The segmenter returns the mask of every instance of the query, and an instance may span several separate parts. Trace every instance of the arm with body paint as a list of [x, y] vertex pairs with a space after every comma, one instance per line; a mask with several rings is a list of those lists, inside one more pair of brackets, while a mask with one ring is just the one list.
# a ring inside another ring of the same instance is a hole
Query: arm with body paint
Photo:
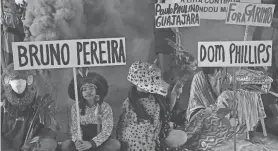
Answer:
[[93, 138], [91, 143], [94, 143], [96, 146], [97, 147], [104, 143], [111, 135], [113, 128], [113, 113], [112, 109], [109, 104], [108, 104], [104, 102], [102, 105], [103, 107], [102, 106], [103, 111], [102, 122], [102, 127], [101, 131], [97, 136]]

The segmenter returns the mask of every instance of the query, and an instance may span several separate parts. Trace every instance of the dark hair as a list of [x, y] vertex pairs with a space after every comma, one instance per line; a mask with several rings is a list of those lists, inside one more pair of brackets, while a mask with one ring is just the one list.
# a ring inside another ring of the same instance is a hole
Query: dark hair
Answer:
[[[83, 97], [81, 88], [84, 84], [89, 83], [96, 85], [96, 94], [99, 95], [99, 104], [103, 104], [102, 103], [108, 92], [108, 87], [109, 87], [106, 79], [101, 75], [97, 73], [93, 72], [89, 72], [86, 77], [83, 77], [79, 74], [76, 76], [77, 80], [78, 98], [79, 102], [79, 106], [81, 110], [81, 115], [84, 115], [85, 113], [85, 108], [87, 104], [87, 102]], [[68, 90], [69, 97], [74, 100], [75, 100], [74, 81], [73, 79], [72, 79], [69, 85]]]
[[[135, 85], [133, 85], [128, 95], [129, 101], [132, 107], [134, 112], [136, 113], [137, 117], [138, 120], [142, 120], [140, 119], [147, 120], [151, 120], [152, 123], [153, 121], [152, 117], [147, 113], [147, 112], [144, 108], [142, 104], [139, 101], [139, 99], [143, 96], [147, 97], [147, 96], [151, 94], [148, 91], [147, 93], [141, 92], [138, 91]], [[168, 103], [169, 105], [170, 93], [171, 92], [168, 92], [167, 96], [165, 97], [159, 94], [152, 94], [154, 97], [155, 101], [159, 104], [160, 110], [160, 116], [162, 121], [165, 120], [164, 117], [166, 113], [169, 109], [167, 105]], [[172, 91], [173, 85], [170, 85], [168, 91]]]
[[214, 72], [222, 69], [221, 67], [202, 67], [202, 70], [204, 74], [208, 75], [209, 74], [213, 74]]

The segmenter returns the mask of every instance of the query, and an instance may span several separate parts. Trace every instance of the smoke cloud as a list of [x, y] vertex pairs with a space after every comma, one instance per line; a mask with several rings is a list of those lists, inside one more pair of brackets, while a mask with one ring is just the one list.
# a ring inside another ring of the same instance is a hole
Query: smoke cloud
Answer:
[[[116, 82], [112, 76], [109, 82], [118, 86], [111, 86], [111, 90], [116, 92], [120, 87], [125, 88], [126, 80], [125, 76], [128, 71], [129, 64], [136, 60], [146, 60], [152, 45], [154, 24], [154, 0], [28, 0], [28, 7], [27, 5], [25, 20], [23, 21], [25, 26], [28, 27], [32, 36], [26, 40], [33, 41], [66, 40], [71, 39], [86, 39], [101, 38], [122, 37], [126, 37], [126, 46], [128, 58], [127, 66], [114, 68], [110, 67], [102, 68], [98, 70], [98, 68], [94, 68], [94, 70], [104, 74], [107, 78], [109, 80], [111, 73], [121, 74], [122, 80]], [[51, 69], [51, 74], [46, 71], [41, 71], [44, 76], [44, 74], [53, 82], [49, 82], [60, 91], [56, 100], [63, 100], [67, 99], [67, 92], [65, 88], [72, 77], [72, 70], [63, 69], [55, 70]], [[45, 84], [41, 84], [41, 92], [47, 92], [44, 89]], [[123, 94], [116, 94], [122, 99]], [[54, 77], [63, 77], [63, 80], [56, 78]], [[115, 99], [115, 95], [111, 98]]]
[[32, 35], [31, 41], [72, 39], [95, 38], [101, 38], [125, 36], [129, 38], [136, 37], [143, 37], [153, 35], [153, 15], [154, 1], [146, 0], [81, 0], [28, 0], [28, 4], [26, 12], [26, 16], [23, 24], [28, 27]]

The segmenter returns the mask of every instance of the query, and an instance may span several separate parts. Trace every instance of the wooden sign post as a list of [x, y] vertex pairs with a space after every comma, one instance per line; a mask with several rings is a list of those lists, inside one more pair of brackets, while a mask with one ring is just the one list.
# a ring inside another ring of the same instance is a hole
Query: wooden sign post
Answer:
[[[246, 26], [245, 30], [244, 39], [245, 42], [247, 40], [248, 34], [249, 26], [254, 26], [271, 27], [272, 20], [273, 18], [275, 5], [267, 4], [262, 4], [242, 3], [237, 3], [231, 2], [230, 4], [229, 2], [228, 10], [226, 18], [226, 24], [244, 25]], [[268, 136], [265, 128], [264, 119], [260, 119], [263, 129], [264, 136]], [[235, 128], [234, 141], [234, 150], [236, 151], [236, 130]], [[234, 89], [234, 96], [236, 93], [236, 89]], [[247, 135], [247, 139], [250, 139], [248, 133]]]

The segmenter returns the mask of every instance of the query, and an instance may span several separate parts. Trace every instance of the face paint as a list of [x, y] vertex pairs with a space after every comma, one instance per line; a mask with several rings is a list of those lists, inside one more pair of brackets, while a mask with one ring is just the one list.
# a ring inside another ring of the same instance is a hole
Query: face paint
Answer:
[[10, 80], [9, 83], [15, 93], [16, 92], [18, 94], [22, 94], [26, 88], [26, 84], [27, 84], [26, 80], [20, 79], [16, 79], [18, 80]]
[[85, 99], [87, 100], [89, 105], [91, 106], [91, 105], [95, 104], [96, 94], [96, 86], [93, 84], [87, 84], [89, 83], [85, 84], [82, 88], [82, 94], [84, 98]]

